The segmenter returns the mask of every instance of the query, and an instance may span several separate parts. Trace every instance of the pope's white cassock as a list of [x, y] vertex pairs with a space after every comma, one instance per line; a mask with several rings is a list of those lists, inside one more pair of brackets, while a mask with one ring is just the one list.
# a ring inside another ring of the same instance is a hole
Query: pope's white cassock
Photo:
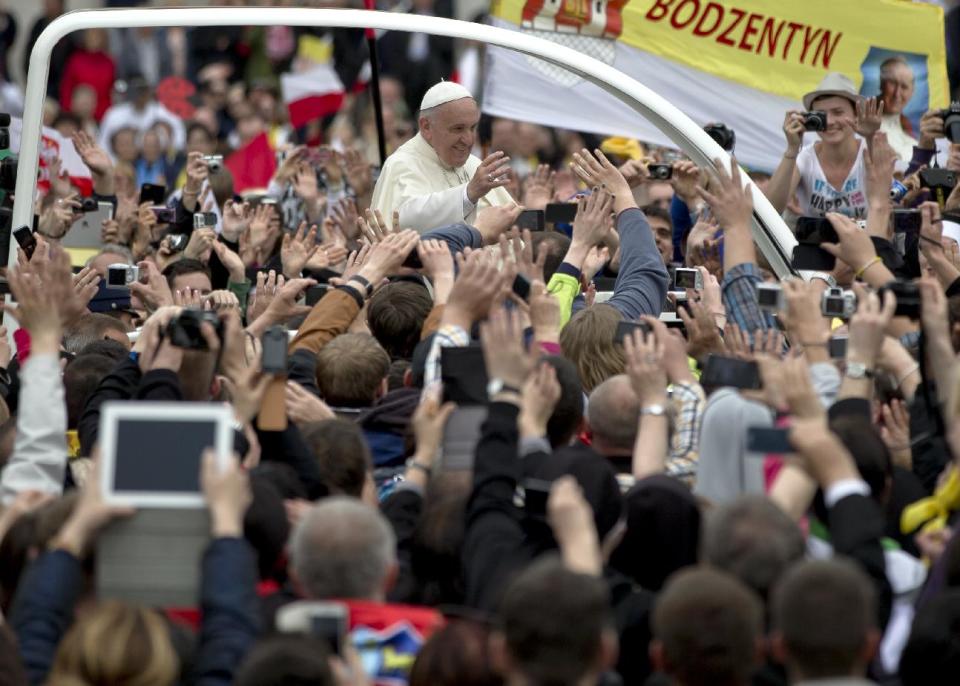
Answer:
[[[422, 233], [438, 227], [463, 222], [473, 224], [479, 210], [489, 206], [510, 204], [515, 201], [503, 187], [493, 189], [475, 205], [467, 198], [466, 187], [482, 161], [472, 154], [463, 166], [456, 168], [445, 165], [429, 143], [419, 134], [398, 148], [385, 162], [372, 197], [372, 208], [380, 211], [388, 223], [395, 209], [400, 210], [400, 227], [414, 229]], [[425, 97], [421, 111], [465, 96], [451, 90], [456, 97], [449, 97], [438, 102], [428, 102], [429, 92]], [[472, 97], [465, 89], [466, 97]]]

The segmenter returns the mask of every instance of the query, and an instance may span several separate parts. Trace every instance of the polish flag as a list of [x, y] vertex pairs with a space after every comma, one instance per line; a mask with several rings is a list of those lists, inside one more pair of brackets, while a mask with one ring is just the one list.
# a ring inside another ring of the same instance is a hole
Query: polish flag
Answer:
[[288, 108], [291, 126], [298, 128], [313, 120], [335, 113], [341, 108], [346, 90], [331, 63], [315, 65], [305, 72], [281, 74], [281, 83], [283, 98]]
[[[91, 195], [93, 191], [92, 174], [77, 152], [72, 141], [50, 127], [43, 127], [40, 146], [39, 173], [37, 186], [44, 194], [50, 191], [50, 166], [58, 157], [60, 161], [60, 177], [66, 176], [83, 197]], [[11, 153], [19, 154], [22, 126], [22, 119], [12, 118], [9, 128]]]

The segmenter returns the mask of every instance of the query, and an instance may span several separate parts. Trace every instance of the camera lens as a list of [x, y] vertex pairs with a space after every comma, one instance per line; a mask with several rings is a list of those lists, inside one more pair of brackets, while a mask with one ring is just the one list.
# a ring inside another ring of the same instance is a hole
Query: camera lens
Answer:
[[955, 105], [951, 105], [944, 119], [944, 127], [945, 137], [952, 143], [956, 143], [960, 142], [960, 106]]

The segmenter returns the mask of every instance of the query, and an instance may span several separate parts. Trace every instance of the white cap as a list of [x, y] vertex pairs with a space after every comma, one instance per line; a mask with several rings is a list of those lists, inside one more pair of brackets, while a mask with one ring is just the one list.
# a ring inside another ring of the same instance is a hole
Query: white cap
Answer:
[[469, 90], [457, 83], [446, 81], [442, 81], [429, 89], [425, 94], [422, 100], [420, 108], [421, 111], [427, 110], [452, 101], [473, 97]]

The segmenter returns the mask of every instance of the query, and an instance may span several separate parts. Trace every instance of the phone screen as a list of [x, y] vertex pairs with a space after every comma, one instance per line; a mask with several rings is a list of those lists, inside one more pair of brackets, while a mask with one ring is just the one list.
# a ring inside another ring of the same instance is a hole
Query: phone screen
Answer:
[[781, 428], [759, 427], [749, 427], [747, 431], [747, 452], [762, 453], [783, 454], [796, 452], [789, 440], [788, 430]]
[[527, 229], [531, 231], [543, 231], [545, 224], [545, 215], [543, 210], [523, 210], [518, 218], [516, 224], [521, 229]]
[[31, 258], [37, 246], [37, 241], [32, 231], [27, 227], [22, 227], [12, 232], [19, 245], [28, 259]]
[[836, 267], [836, 258], [831, 254], [814, 244], [799, 243], [794, 248], [793, 256], [791, 266], [797, 269], [830, 272]]
[[548, 481], [540, 479], [528, 478], [523, 482], [524, 494], [524, 506], [527, 514], [536, 517], [546, 517], [547, 503], [552, 483]]
[[311, 633], [318, 638], [325, 640], [329, 643], [332, 652], [337, 655], [343, 655], [343, 643], [346, 633], [346, 617], [342, 615], [314, 615], [310, 618], [311, 626]]
[[618, 323], [613, 343], [623, 345], [624, 339], [628, 336], [632, 336], [634, 331], [638, 330], [642, 331], [645, 335], [652, 333], [652, 328], [648, 323], [644, 322], [622, 321]]
[[266, 331], [262, 339], [262, 347], [261, 368], [265, 373], [276, 374], [286, 373], [287, 363], [288, 337], [286, 332], [282, 327], [274, 326]]
[[148, 183], [143, 183], [140, 189], [140, 203], [149, 203], [156, 206], [163, 205], [166, 198], [166, 186]]
[[573, 222], [576, 216], [578, 205], [575, 203], [551, 203], [546, 205], [545, 214], [545, 221], [556, 224], [558, 223], [568, 224]]
[[800, 243], [818, 244], [826, 242], [831, 243], [839, 243], [839, 238], [835, 229], [828, 219], [821, 217], [808, 217], [804, 216], [797, 219], [796, 226], [796, 238]]
[[743, 389], [760, 389], [762, 386], [758, 367], [756, 362], [713, 355], [709, 355], [700, 380], [703, 386], [716, 387], [731, 387]]

